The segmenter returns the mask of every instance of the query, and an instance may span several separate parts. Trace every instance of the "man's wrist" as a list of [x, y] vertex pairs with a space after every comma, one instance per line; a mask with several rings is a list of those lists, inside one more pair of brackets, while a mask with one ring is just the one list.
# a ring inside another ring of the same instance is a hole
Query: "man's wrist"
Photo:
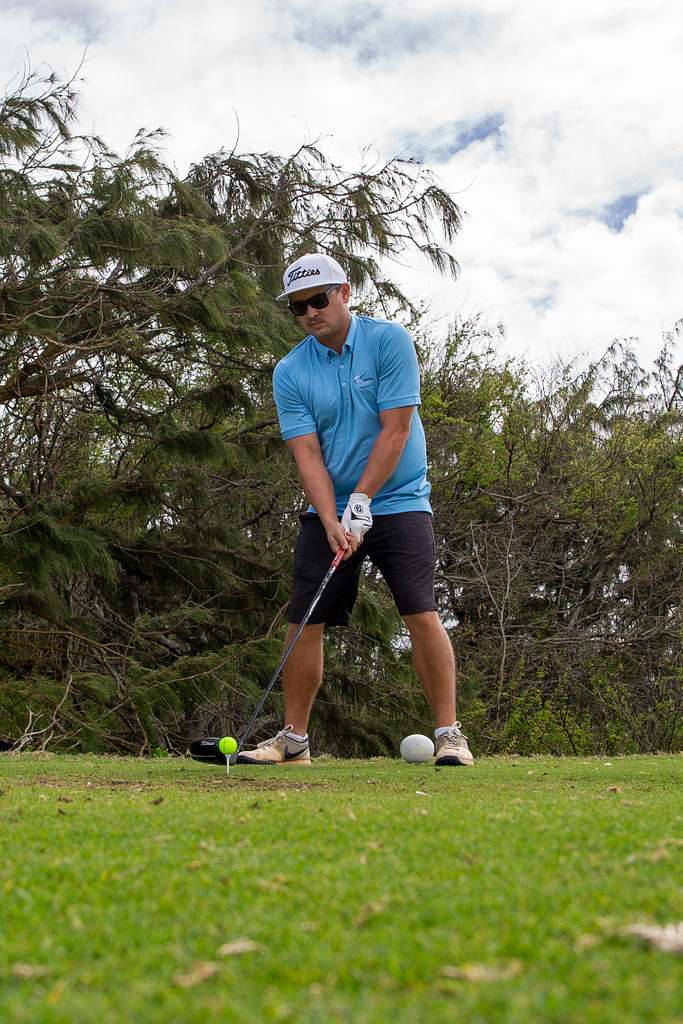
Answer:
[[338, 525], [339, 521], [339, 517], [335, 508], [334, 512], [325, 514], [319, 513], [319, 517], [322, 524], [325, 529], [329, 529], [330, 527]]

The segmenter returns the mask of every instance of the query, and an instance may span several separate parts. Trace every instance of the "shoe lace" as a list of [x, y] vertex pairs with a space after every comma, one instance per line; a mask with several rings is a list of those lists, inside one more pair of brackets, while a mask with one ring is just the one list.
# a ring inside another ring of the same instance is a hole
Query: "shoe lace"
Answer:
[[263, 740], [256, 745], [260, 748], [270, 746], [285, 738], [286, 734], [294, 728], [290, 725], [287, 725], [273, 737]]
[[452, 727], [451, 726], [445, 735], [447, 739], [457, 744], [462, 740], [467, 741], [467, 736], [461, 731], [460, 722], [456, 721]]

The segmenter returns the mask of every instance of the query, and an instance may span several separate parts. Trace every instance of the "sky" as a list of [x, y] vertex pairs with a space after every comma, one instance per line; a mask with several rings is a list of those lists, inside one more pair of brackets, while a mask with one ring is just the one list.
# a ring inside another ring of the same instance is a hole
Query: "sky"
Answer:
[[[413, 157], [424, 162], [464, 210], [464, 224], [452, 248], [462, 270], [457, 280], [445, 279], [411, 256], [389, 270], [414, 301], [425, 303], [437, 334], [455, 320], [480, 316], [482, 323], [506, 328], [501, 350], [542, 367], [558, 357], [583, 362], [601, 355], [615, 338], [630, 338], [641, 363], [648, 367], [683, 314], [683, 7], [679, 0], [579, 0], [569, 5], [541, 0], [379, 0], [307, 3], [302, 0], [58, 0], [0, 0], [0, 75], [6, 87], [29, 58], [33, 68], [45, 63], [69, 78], [83, 59], [80, 115], [81, 129], [98, 132], [114, 149], [124, 150], [139, 127], [167, 129], [167, 154], [180, 173], [207, 153], [234, 146], [238, 122], [240, 150], [287, 153], [318, 139], [327, 156], [352, 170], [369, 158]], [[679, 330], [677, 352], [682, 358], [683, 329]]]

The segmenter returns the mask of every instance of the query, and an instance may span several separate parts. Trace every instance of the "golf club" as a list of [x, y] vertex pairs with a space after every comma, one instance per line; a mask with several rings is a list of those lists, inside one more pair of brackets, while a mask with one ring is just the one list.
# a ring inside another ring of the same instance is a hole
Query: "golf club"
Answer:
[[[229, 755], [229, 763], [235, 763], [268, 697], [329, 581], [343, 558], [345, 549], [339, 548], [332, 562], [318, 588], [292, 639], [287, 647], [260, 700], [240, 738], [235, 753]], [[228, 759], [228, 755], [223, 754], [219, 749], [220, 737], [211, 737], [192, 742], [190, 749], [191, 756], [196, 760], [208, 763], [225, 765]]]

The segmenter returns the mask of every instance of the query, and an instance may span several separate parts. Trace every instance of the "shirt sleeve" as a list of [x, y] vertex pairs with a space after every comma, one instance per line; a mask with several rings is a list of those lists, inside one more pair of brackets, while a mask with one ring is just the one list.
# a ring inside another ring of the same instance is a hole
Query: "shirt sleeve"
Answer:
[[379, 348], [379, 363], [377, 397], [378, 411], [412, 405], [421, 405], [419, 368], [414, 343], [408, 331], [399, 324], [390, 324], [384, 333]]
[[303, 401], [298, 390], [284, 369], [278, 365], [275, 369], [273, 376], [273, 393], [276, 406], [281, 433], [285, 441], [298, 436], [317, 432], [317, 425], [310, 409]]

